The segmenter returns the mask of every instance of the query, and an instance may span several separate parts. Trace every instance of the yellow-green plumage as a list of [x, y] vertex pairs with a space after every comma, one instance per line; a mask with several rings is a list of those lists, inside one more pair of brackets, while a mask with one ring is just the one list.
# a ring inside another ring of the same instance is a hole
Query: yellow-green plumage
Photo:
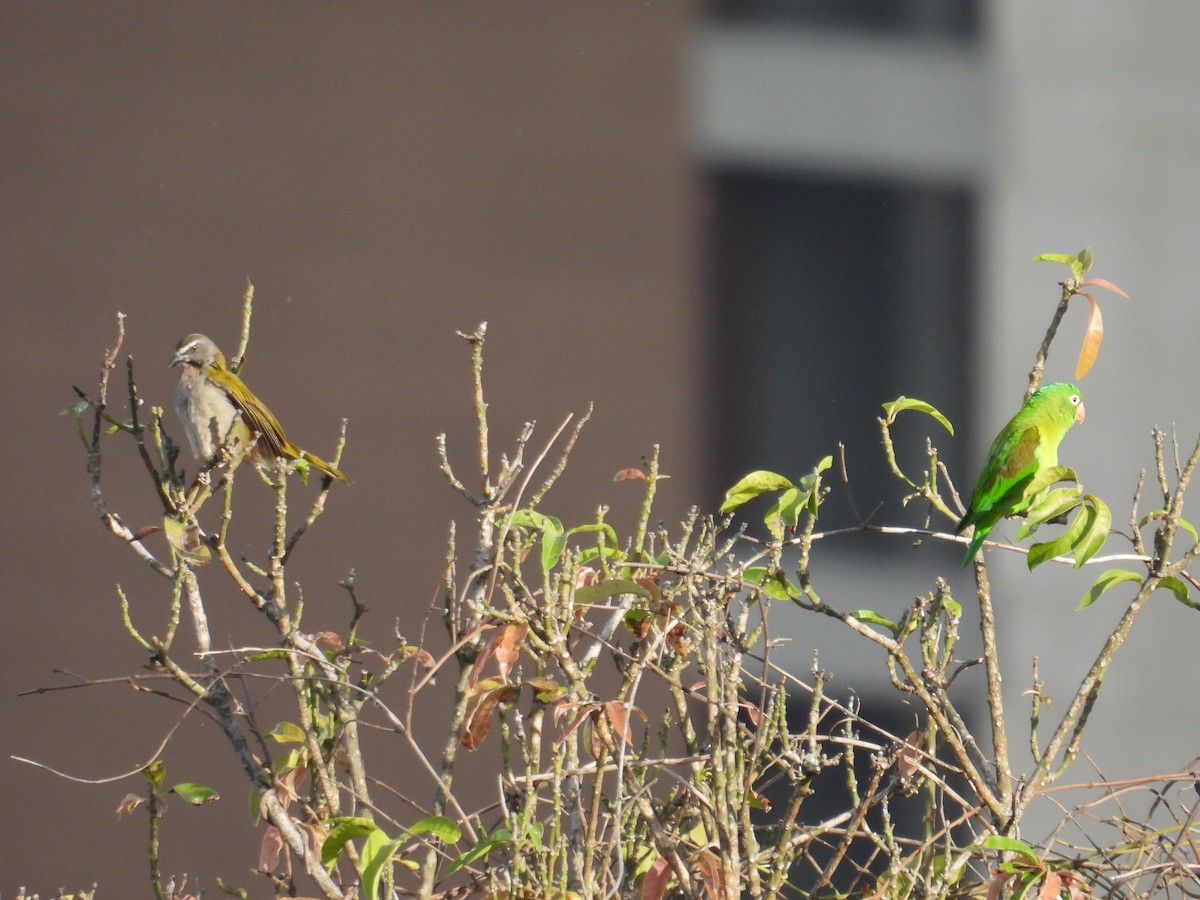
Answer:
[[182, 370], [175, 397], [175, 406], [195, 456], [205, 462], [212, 460], [229, 438], [234, 444], [246, 446], [258, 435], [248, 455], [256, 464], [263, 465], [278, 459], [302, 459], [326, 476], [349, 484], [352, 480], [333, 465], [288, 441], [281, 425], [272, 413], [227, 365], [225, 358], [213, 341], [202, 334], [191, 334], [180, 340], [170, 361], [171, 367], [180, 366]]
[[972, 560], [993, 527], [1002, 519], [1026, 511], [1034, 499], [1026, 489], [1039, 470], [1058, 465], [1058, 445], [1073, 424], [1083, 421], [1085, 412], [1081, 394], [1075, 386], [1067, 383], [1052, 383], [1039, 388], [1001, 431], [992, 444], [984, 467], [973, 492], [968, 509], [958, 524], [955, 532], [960, 534], [970, 526], [974, 526], [973, 536], [963, 561], [964, 567]]

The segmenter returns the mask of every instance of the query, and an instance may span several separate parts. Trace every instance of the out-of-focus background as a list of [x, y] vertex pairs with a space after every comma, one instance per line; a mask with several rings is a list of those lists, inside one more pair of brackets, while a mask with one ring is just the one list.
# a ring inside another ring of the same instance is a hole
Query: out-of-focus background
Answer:
[[[1031, 258], [1094, 246], [1096, 269], [1134, 297], [1099, 296], [1108, 331], [1097, 366], [1082, 384], [1089, 417], [1064, 443], [1063, 456], [1124, 524], [1139, 468], [1151, 465], [1150, 425], [1176, 423], [1185, 448], [1200, 429], [1195, 351], [1200, 318], [1190, 264], [1200, 226], [1199, 7], [1187, 0], [1142, 5], [985, 0], [731, 0], [645, 4], [84, 4], [8, 3], [0, 14], [0, 109], [5, 137], [0, 212], [8, 469], [0, 597], [3, 606], [0, 789], [6, 808], [0, 894], [100, 884], [105, 898], [145, 891], [144, 819], [114, 813], [137, 779], [78, 785], [10, 757], [26, 757], [84, 779], [111, 779], [150, 759], [182, 709], [121, 683], [18, 697], [30, 689], [139, 672], [144, 659], [119, 622], [118, 583], [140, 622], [160, 622], [165, 587], [96, 523], [81, 446], [62, 410], [76, 385], [92, 392], [120, 310], [145, 402], [169, 407], [174, 374], [164, 367], [174, 341], [198, 329], [232, 350], [247, 276], [257, 290], [247, 378], [302, 445], [324, 454], [349, 418], [344, 467], [358, 483], [334, 492], [290, 570], [304, 589], [312, 631], [342, 626], [348, 607], [337, 582], [353, 568], [375, 640], [387, 645], [394, 620], [412, 638], [437, 593], [449, 521], [470, 514], [437, 473], [434, 436], [444, 432], [465, 479], [473, 458], [466, 345], [453, 332], [490, 322], [486, 366], [494, 449], [509, 450], [522, 422], [537, 419], [539, 445], [568, 413], [596, 410], [548, 507], [574, 523], [608, 503], [614, 523], [631, 522], [638, 489], [610, 479], [661, 443], [666, 481], [659, 513], [672, 524], [694, 503], [710, 511], [736, 476], [757, 467], [799, 476], [844, 440], [858, 507], [881, 524], [904, 520], [897, 487], [882, 473], [875, 420], [880, 404], [902, 394], [931, 401], [959, 426], [953, 439], [917, 415], [900, 426], [915, 449], [932, 433], [962, 490], [969, 490], [991, 435], [1016, 408], [1066, 270]], [[1194, 692], [1198, 617], [1165, 595], [1143, 617], [1108, 678], [1085, 745], [1109, 778], [1174, 771], [1200, 751]], [[1118, 593], [1084, 614], [1072, 610], [1098, 570], [1026, 573], [1021, 557], [992, 554], [1013, 722], [1021, 721], [1034, 656], [1051, 695], [1072, 691], [1118, 612]], [[240, 774], [213, 725], [191, 715], [163, 753], [171, 779], [215, 784], [224, 799], [203, 809], [171, 809], [165, 821], [163, 870], [268, 889], [248, 872], [258, 859]], [[823, 596], [848, 608], [897, 609], [946, 573], [962, 600], [971, 590], [957, 548], [848, 537], [821, 547]], [[903, 719], [905, 706], [879, 679], [879, 660], [828, 627], [781, 608], [773, 629], [793, 629], [790, 660], [805, 670], [817, 645], [840, 690], [857, 689], [871, 710]], [[155, 523], [158, 510], [130, 447], [112, 441], [106, 465], [108, 500], [131, 526]], [[218, 640], [271, 639], [215, 573], [204, 573]], [[1082, 306], [1069, 312], [1047, 368], [1050, 379], [1070, 379], [1084, 321]], [[268, 493], [242, 478], [246, 545]], [[412, 775], [404, 790], [428, 798], [433, 789]]]

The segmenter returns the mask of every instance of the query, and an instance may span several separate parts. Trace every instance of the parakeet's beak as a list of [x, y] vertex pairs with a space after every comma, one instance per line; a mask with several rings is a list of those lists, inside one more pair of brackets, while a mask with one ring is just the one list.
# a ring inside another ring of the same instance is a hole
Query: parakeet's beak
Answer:
[[1078, 424], [1083, 422], [1085, 418], [1085, 404], [1081, 401], [1074, 419], [1074, 422]]

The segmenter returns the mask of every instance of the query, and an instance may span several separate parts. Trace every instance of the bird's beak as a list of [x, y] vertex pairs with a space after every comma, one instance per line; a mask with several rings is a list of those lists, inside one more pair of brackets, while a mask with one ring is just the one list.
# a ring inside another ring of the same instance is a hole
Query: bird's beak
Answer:
[[1083, 402], [1081, 401], [1074, 420], [1075, 423], [1082, 423], [1085, 418], [1085, 407]]
[[171, 368], [179, 365], [183, 363], [185, 360], [178, 349], [171, 357], [169, 361], [168, 368]]

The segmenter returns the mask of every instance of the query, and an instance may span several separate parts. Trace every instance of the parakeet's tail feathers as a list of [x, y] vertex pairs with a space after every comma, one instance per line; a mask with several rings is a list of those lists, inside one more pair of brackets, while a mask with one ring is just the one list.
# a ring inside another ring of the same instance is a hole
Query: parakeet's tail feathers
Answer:
[[[1004, 492], [997, 500], [985, 507], [979, 509], [969, 508], [957, 524], [955, 533], [960, 534], [969, 526], [981, 522], [987, 514], [995, 510], [1012, 509], [1014, 513], [1022, 511], [1025, 507], [1021, 502], [1025, 491], [1037, 473], [1033, 471], [1029, 471], [1006, 488]], [[984, 531], [991, 530], [989, 525]]]
[[353, 480], [331, 464], [308, 451], [300, 450], [298, 453], [298, 458], [304, 459], [309, 465], [326, 475], [346, 484], [352, 484]]
[[961, 568], [966, 568], [972, 561], [981, 547], [988, 533], [988, 529], [977, 528], [968, 547], [961, 564]]

